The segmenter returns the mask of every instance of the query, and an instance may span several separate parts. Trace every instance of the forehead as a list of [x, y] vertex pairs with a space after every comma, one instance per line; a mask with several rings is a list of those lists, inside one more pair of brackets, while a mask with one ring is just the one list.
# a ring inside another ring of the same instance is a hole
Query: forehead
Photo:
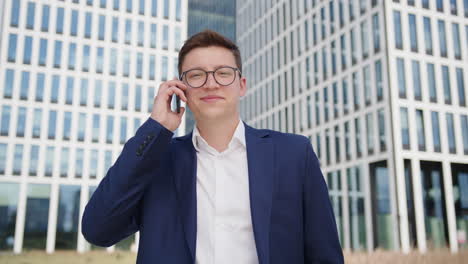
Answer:
[[204, 47], [196, 48], [187, 53], [184, 59], [182, 66], [182, 72], [190, 69], [197, 68], [201, 68], [207, 70], [211, 70], [220, 66], [227, 66], [236, 67], [235, 58], [233, 54], [229, 49], [223, 47], [213, 46], [208, 47]]

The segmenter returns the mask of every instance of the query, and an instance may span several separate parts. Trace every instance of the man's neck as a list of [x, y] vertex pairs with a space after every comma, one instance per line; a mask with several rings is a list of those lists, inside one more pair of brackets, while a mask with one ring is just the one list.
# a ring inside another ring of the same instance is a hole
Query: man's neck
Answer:
[[214, 148], [219, 152], [226, 150], [229, 144], [240, 121], [239, 115], [237, 115], [230, 119], [218, 120], [215, 121], [211, 120], [197, 121], [196, 125], [198, 130], [200, 134], [203, 138], [210, 146]]

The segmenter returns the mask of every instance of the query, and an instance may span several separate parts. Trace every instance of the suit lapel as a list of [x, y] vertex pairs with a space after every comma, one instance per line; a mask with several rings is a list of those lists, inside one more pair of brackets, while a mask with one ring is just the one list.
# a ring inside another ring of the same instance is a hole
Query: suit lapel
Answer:
[[269, 132], [253, 129], [252, 127], [245, 125], [249, 181], [249, 186], [251, 213], [253, 227], [256, 246], [260, 264], [266, 264], [270, 262], [269, 258], [270, 254], [269, 251], [270, 221], [272, 202], [272, 196], [274, 184], [274, 149]]
[[175, 181], [179, 206], [181, 211], [183, 228], [187, 244], [189, 248], [194, 263], [195, 259], [197, 224], [196, 187], [196, 172], [197, 168], [196, 163], [196, 154], [192, 142], [192, 133], [191, 133], [183, 137], [176, 139], [176, 146], [174, 149], [173, 154]]

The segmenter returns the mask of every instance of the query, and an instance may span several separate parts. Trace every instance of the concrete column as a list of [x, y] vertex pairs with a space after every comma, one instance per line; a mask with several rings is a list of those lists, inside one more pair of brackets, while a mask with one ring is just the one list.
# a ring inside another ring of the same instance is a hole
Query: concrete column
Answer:
[[389, 175], [395, 175], [397, 188], [396, 188], [398, 204], [398, 214], [401, 248], [402, 252], [406, 254], [410, 252], [409, 234], [408, 217], [407, 200], [406, 187], [404, 167], [404, 162], [402, 158], [398, 158], [394, 163], [395, 167], [394, 173]]
[[20, 254], [22, 251], [24, 233], [25, 219], [26, 210], [27, 192], [27, 184], [24, 182], [20, 184], [19, 195], [18, 205], [17, 210], [17, 214], [15, 230], [14, 246], [14, 250], [13, 250], [15, 254]]
[[89, 195], [89, 189], [88, 185], [82, 185], [81, 187], [80, 206], [78, 225], [77, 252], [81, 253], [85, 252], [89, 250], [89, 245], [82, 234], [82, 230], [81, 226], [82, 222], [82, 218], [86, 204], [87, 204]]
[[346, 174], [346, 169], [342, 169], [341, 172], [342, 192], [341, 190], [342, 196], [342, 205], [343, 211], [342, 209], [343, 229], [343, 245], [346, 250], [351, 250], [352, 246], [350, 242], [350, 236], [351, 232], [350, 231], [352, 227], [350, 226], [350, 222], [349, 218], [350, 214], [349, 207], [349, 199], [348, 186], [352, 183], [348, 182], [348, 178]]
[[452, 173], [451, 169], [450, 162], [446, 160], [447, 161], [443, 161], [443, 176], [445, 196], [445, 201], [447, 217], [448, 226], [450, 251], [453, 253], [457, 253], [458, 251], [457, 233], [456, 226], [456, 217], [454, 203], [453, 192]]
[[374, 249], [373, 231], [372, 214], [371, 192], [370, 179], [369, 165], [366, 163], [362, 166], [360, 166], [360, 171], [363, 181], [364, 185], [365, 201], [365, 210], [366, 232], [366, 238], [367, 242], [368, 252], [372, 252]]
[[51, 193], [49, 205], [49, 211], [48, 222], [47, 235], [46, 252], [49, 254], [53, 253], [55, 250], [56, 233], [57, 221], [57, 215], [59, 190], [59, 186], [56, 182], [51, 185]]
[[427, 250], [426, 235], [425, 230], [425, 224], [424, 207], [422, 197], [422, 190], [423, 186], [421, 184], [421, 177], [422, 177], [420, 169], [420, 160], [416, 159], [412, 159], [411, 163], [413, 182], [414, 201], [416, 226], [418, 248], [421, 253], [425, 253]]

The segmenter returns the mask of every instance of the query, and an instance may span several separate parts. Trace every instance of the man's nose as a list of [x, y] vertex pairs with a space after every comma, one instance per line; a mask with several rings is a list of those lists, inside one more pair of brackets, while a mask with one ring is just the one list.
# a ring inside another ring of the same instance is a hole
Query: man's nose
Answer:
[[208, 72], [207, 78], [207, 82], [206, 80], [205, 87], [208, 88], [218, 88], [219, 86], [219, 85], [216, 81], [214, 75], [215, 73], [214, 72], [210, 72], [209, 74]]

